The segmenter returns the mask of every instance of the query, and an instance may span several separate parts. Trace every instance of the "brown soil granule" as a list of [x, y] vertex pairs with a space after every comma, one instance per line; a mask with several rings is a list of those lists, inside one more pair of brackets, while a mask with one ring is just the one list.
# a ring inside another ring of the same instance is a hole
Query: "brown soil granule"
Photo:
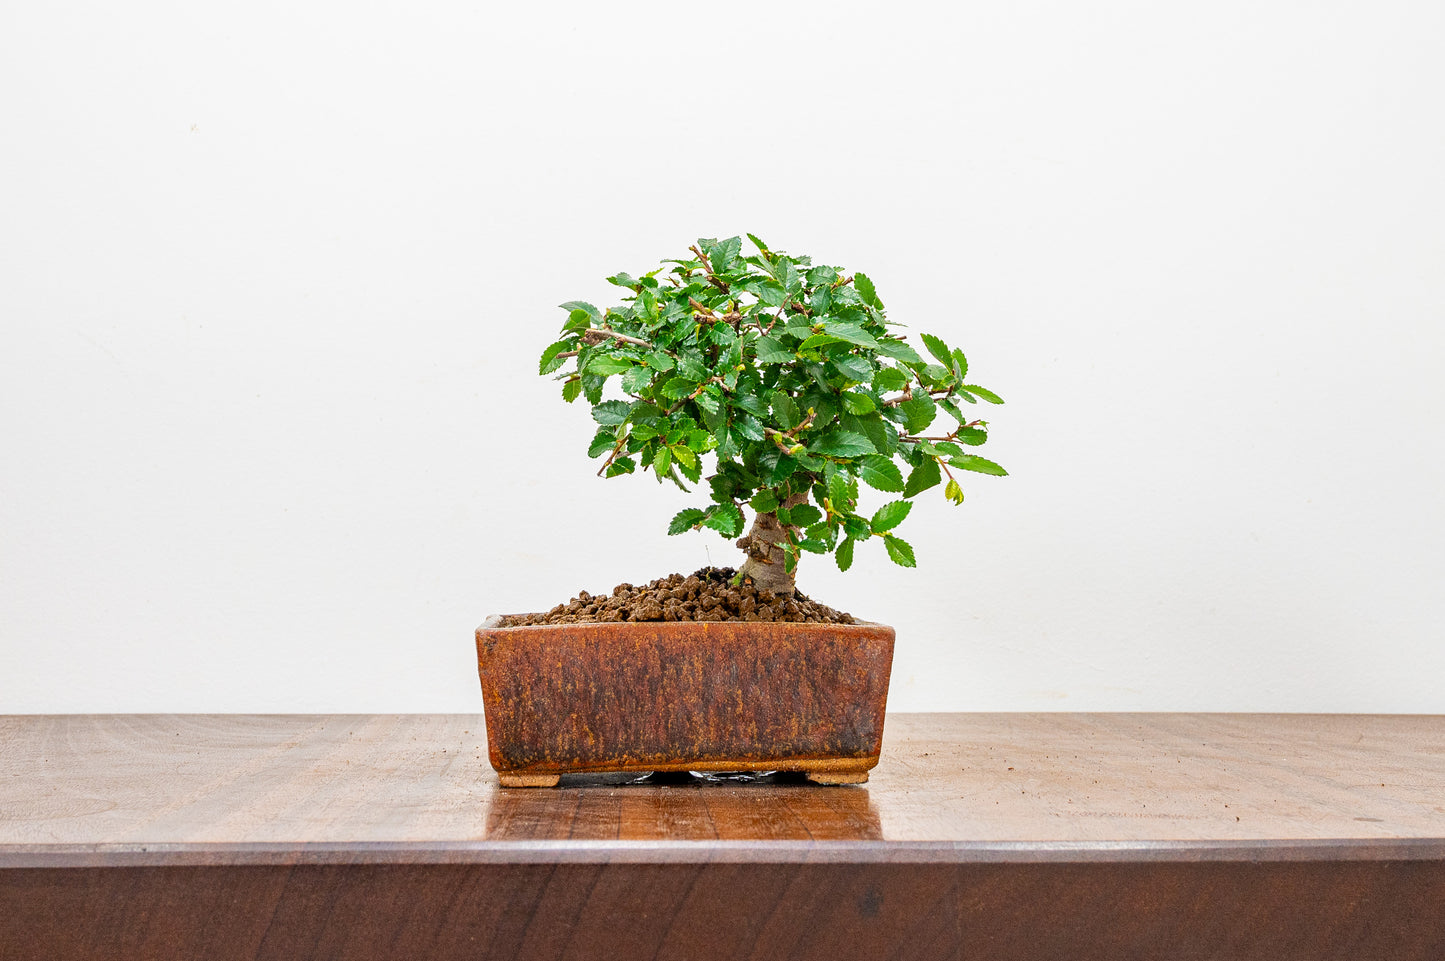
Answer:
[[705, 567], [688, 576], [673, 574], [638, 587], [626, 583], [616, 586], [609, 595], [592, 595], [584, 590], [566, 604], [560, 604], [545, 613], [510, 615], [501, 619], [500, 627], [570, 623], [630, 621], [774, 621], [851, 624], [856, 622], [851, 614], [841, 613], [795, 592], [791, 597], [779, 596], [770, 591], [755, 589], [750, 579], [737, 586], [731, 584], [736, 572], [731, 568]]

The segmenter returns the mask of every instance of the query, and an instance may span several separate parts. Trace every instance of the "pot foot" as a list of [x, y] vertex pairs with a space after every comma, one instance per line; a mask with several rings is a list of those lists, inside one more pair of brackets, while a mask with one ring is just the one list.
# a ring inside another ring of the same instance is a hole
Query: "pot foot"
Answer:
[[816, 784], [825, 785], [860, 784], [868, 782], [870, 774], [866, 771], [808, 771], [804, 773], [808, 780]]
[[548, 788], [557, 786], [560, 780], [560, 774], [518, 774], [498, 773], [501, 786], [505, 788]]

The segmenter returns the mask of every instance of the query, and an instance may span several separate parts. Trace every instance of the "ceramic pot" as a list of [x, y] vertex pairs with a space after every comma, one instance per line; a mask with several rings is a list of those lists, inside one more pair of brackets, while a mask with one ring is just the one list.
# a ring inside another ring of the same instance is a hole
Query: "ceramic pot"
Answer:
[[476, 642], [490, 759], [505, 787], [554, 786], [563, 773], [638, 771], [802, 771], [815, 783], [863, 783], [879, 759], [894, 638], [893, 628], [868, 622], [848, 625], [781, 622], [622, 622], [500, 627], [495, 616], [476, 630]]

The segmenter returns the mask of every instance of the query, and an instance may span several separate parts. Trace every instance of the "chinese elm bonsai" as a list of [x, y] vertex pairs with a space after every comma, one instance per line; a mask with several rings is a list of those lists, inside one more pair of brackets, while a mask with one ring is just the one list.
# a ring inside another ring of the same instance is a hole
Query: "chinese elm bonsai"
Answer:
[[[646, 469], [686, 490], [703, 480], [705, 454], [716, 455], [715, 471], [706, 478], [711, 503], [679, 512], [668, 527], [669, 535], [707, 527], [735, 541], [747, 556], [736, 577], [779, 595], [792, 595], [801, 553], [833, 554], [841, 571], [850, 568], [857, 544], [881, 539], [890, 559], [904, 567], [915, 567], [914, 549], [894, 532], [911, 512], [911, 498], [944, 482], [944, 497], [958, 505], [965, 497], [951, 469], [1004, 476], [1003, 467], [966, 449], [986, 442], [988, 422], [964, 412], [963, 404], [1003, 403], [996, 393], [968, 381], [965, 353], [926, 333], [921, 336], [927, 359], [895, 333], [869, 277], [774, 250], [749, 233], [756, 254], [743, 255], [741, 238], [700, 239], [685, 256], [637, 278], [622, 272], [606, 279], [627, 292], [622, 305], [603, 310], [582, 301], [567, 302], [562, 337], [542, 352], [540, 374], [557, 374], [565, 401], [585, 398], [598, 425], [588, 455], [605, 459], [598, 474], [610, 477]], [[883, 493], [900, 495], [866, 515], [859, 510], [859, 481]], [[621, 399], [603, 399], [609, 380], [620, 388]], [[956, 423], [933, 428], [940, 410]], [[747, 508], [755, 515], [744, 535]]]

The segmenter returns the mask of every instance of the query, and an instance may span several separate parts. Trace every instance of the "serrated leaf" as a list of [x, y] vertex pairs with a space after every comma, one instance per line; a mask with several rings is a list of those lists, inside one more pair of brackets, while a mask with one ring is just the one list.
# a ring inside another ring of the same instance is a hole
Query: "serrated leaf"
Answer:
[[564, 339], [553, 343], [544, 350], [539, 361], [539, 375], [544, 375], [552, 372], [562, 366], [567, 358], [558, 358], [557, 354], [565, 352], [571, 343], [572, 339]]
[[750, 233], [746, 233], [745, 235], [763, 255], [769, 254], [769, 252], [764, 242], [756, 236]]
[[658, 476], [660, 480], [664, 477], [671, 463], [671, 453], [670, 449], [663, 447], [657, 451], [653, 458], [651, 467]]
[[831, 344], [848, 342], [844, 338], [823, 333], [809, 335], [799, 346], [799, 350], [808, 350]]
[[700, 509], [690, 508], [681, 511], [674, 515], [667, 531], [668, 535], [676, 535], [694, 529], [706, 517], [706, 512]]
[[762, 425], [758, 419], [749, 414], [734, 418], [733, 427], [739, 436], [747, 440], [756, 441], [764, 440], [765, 436]]
[[568, 403], [574, 402], [581, 392], [582, 386], [580, 379], [572, 379], [563, 384], [562, 391], [562, 398]]
[[796, 358], [794, 352], [786, 348], [775, 338], [768, 336], [763, 336], [756, 341], [755, 356], [758, 364], [769, 364], [792, 363]]
[[603, 402], [593, 407], [592, 414], [594, 420], [598, 423], [604, 425], [615, 425], [623, 423], [631, 411], [631, 403], [619, 400], [612, 400]]
[[807, 271], [805, 276], [807, 285], [812, 288], [821, 285], [830, 284], [836, 280], [838, 276], [837, 272], [834, 268], [827, 266], [816, 266]]
[[946, 498], [956, 505], [962, 504], [964, 500], [964, 495], [960, 486], [955, 479], [950, 478], [949, 482], [945, 489], [945, 494]]
[[766, 514], [774, 513], [779, 505], [776, 495], [772, 490], [763, 490], [756, 493], [749, 503], [757, 512]]
[[595, 458], [611, 450], [617, 443], [616, 431], [605, 428], [601, 428], [594, 436], [588, 448], [588, 458]]
[[912, 347], [901, 341], [881, 337], [878, 341], [878, 352], [883, 355], [907, 364], [922, 364], [923, 360]]
[[773, 393], [771, 407], [774, 420], [785, 430], [791, 429], [801, 422], [801, 416], [795, 401], [791, 396], [780, 391]]
[[608, 282], [618, 286], [629, 288], [637, 287], [639, 281], [626, 272], [620, 272], [617, 274], [605, 278]]
[[905, 416], [905, 426], [910, 435], [926, 429], [936, 416], [936, 406], [932, 398], [926, 395], [918, 395], [897, 405], [899, 411]]
[[920, 463], [911, 471], [903, 490], [905, 497], [912, 497], [936, 485], [941, 482], [941, 472], [937, 461], [933, 457], [929, 457]]
[[839, 545], [835, 553], [835, 561], [840, 571], [847, 571], [851, 566], [853, 561], [854, 547], [855, 541], [851, 537]]
[[683, 377], [675, 377], [668, 380], [661, 388], [661, 393], [666, 397], [673, 400], [679, 400], [691, 394], [696, 389], [697, 384]]
[[955, 348], [951, 352], [952, 366], [955, 376], [959, 382], [962, 382], [966, 376], [968, 368], [968, 363], [966, 357], [960, 349]]
[[796, 504], [789, 510], [791, 527], [805, 527], [820, 521], [823, 515], [817, 508], [810, 504]]
[[759, 285], [757, 289], [758, 302], [767, 307], [778, 307], [783, 305], [787, 298], [786, 292], [780, 284], [773, 282], [768, 282]]
[[570, 311], [568, 319], [564, 324], [562, 330], [566, 332], [577, 332], [586, 330], [590, 328], [593, 317], [588, 311], [579, 308]]
[[873, 375], [873, 365], [867, 358], [850, 353], [831, 358], [829, 362], [849, 380], [858, 383], [866, 383], [870, 381]]
[[916, 566], [913, 550], [908, 543], [892, 535], [887, 535], [884, 541], [890, 558], [900, 566], [912, 568]]
[[721, 402], [716, 394], [714, 389], [710, 388], [705, 390], [694, 399], [699, 406], [706, 414], [717, 415], [720, 409]]
[[964, 444], [971, 446], [979, 446], [985, 443], [988, 435], [986, 431], [977, 427], [960, 427], [957, 433], [958, 440]]
[[857, 515], [849, 515], [844, 518], [844, 529], [851, 538], [862, 540], [871, 537], [871, 527], [866, 519]]
[[585, 369], [587, 373], [604, 377], [623, 372], [634, 366], [633, 362], [628, 359], [609, 354], [594, 354], [588, 360]]
[[904, 488], [904, 482], [900, 468], [889, 458], [879, 455], [870, 455], [862, 458], [859, 471], [860, 478], [871, 487], [884, 492], [901, 492]]
[[844, 458], [854, 457], [875, 452], [872, 443], [864, 436], [848, 431], [832, 430], [807, 443], [807, 449], [811, 454]]
[[977, 455], [965, 454], [964, 455], [951, 457], [949, 461], [950, 466], [955, 466], [965, 470], [996, 476], [1007, 476], [1007, 471], [997, 463]]
[[677, 444], [670, 447], [674, 459], [682, 465], [688, 468], [694, 468], [697, 464], [697, 458], [694, 452], [685, 445]]
[[620, 382], [625, 393], [635, 394], [639, 393], [651, 383], [655, 372], [645, 367], [639, 366], [633, 366], [624, 372]]
[[824, 541], [814, 538], [805, 538], [797, 542], [799, 549], [819, 554], [827, 553], [827, 545]]
[[852, 505], [853, 497], [851, 493], [849, 481], [844, 473], [840, 472], [834, 474], [828, 481], [828, 496], [832, 503], [832, 508], [835, 513], [846, 513]]
[[903, 500], [897, 500], [885, 504], [876, 511], [870, 522], [870, 528], [873, 533], [882, 533], [893, 529], [907, 517], [913, 505], [911, 501]]
[[855, 345], [875, 350], [879, 347], [877, 339], [862, 328], [854, 324], [843, 322], [829, 321], [824, 323], [824, 327], [827, 334], [844, 340]]
[[720, 504], [709, 508], [704, 525], [729, 537], [738, 536], [741, 532], [743, 522], [741, 512], [735, 504]]
[[964, 385], [963, 389], [979, 397], [992, 404], [1003, 404], [1004, 402], [1000, 396], [990, 390], [977, 385]]
[[588, 302], [578, 301], [568, 301], [558, 306], [571, 312], [578, 310], [582, 310], [588, 314], [590, 318], [600, 322], [603, 318], [602, 312], [596, 307]]
[[741, 238], [735, 236], [724, 240], [716, 244], [712, 256], [712, 266], [715, 273], [719, 273], [729, 269], [740, 252], [741, 246]]
[[654, 351], [646, 355], [646, 361], [649, 366], [658, 371], [663, 372], [672, 370], [675, 364], [673, 358], [668, 354], [662, 351]]
[[868, 276], [860, 272], [854, 272], [854, 284], [863, 300], [870, 305], [878, 309], [884, 309], [884, 305], [878, 297], [876, 291], [875, 286]]
[[636, 467], [635, 461], [629, 457], [620, 457], [615, 460], [607, 469], [605, 476], [609, 478], [623, 474], [633, 473]]
[[872, 397], [860, 392], [846, 392], [840, 396], [844, 407], [849, 413], [857, 415], [866, 414], [876, 410], [876, 405]]
[[941, 339], [931, 334], [924, 333], [920, 336], [929, 352], [946, 368], [951, 368], [952, 358], [949, 349]]
[[884, 367], [875, 372], [871, 385], [878, 391], [883, 392], [901, 390], [908, 384], [910, 377], [902, 370], [895, 367]]

